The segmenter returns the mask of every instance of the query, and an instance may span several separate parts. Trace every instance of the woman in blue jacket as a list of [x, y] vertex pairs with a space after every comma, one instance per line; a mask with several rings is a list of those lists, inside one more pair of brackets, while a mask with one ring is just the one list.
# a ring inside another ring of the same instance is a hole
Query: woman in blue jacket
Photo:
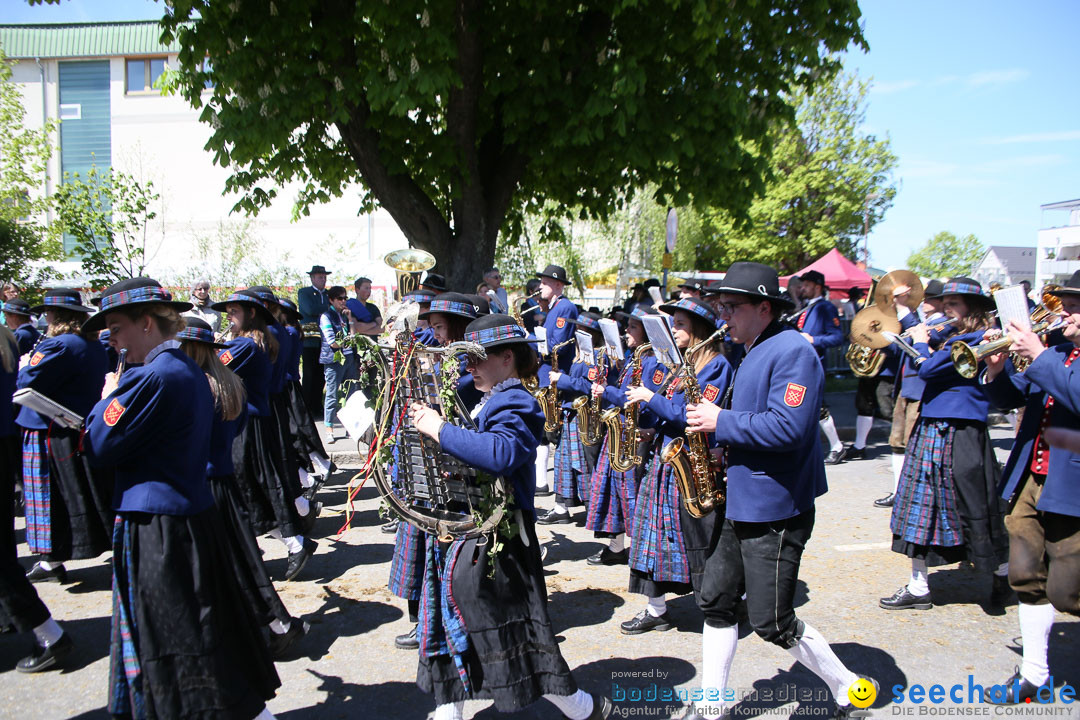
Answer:
[[[420, 608], [418, 686], [436, 697], [435, 720], [460, 720], [465, 699], [491, 698], [500, 712], [516, 711], [543, 697], [554, 703], [565, 716], [575, 720], [595, 720], [608, 717], [613, 709], [609, 699], [579, 690], [561, 653], [547, 612], [546, 589], [535, 526], [533, 498], [535, 487], [534, 461], [543, 421], [536, 401], [519, 380], [536, 372], [538, 361], [525, 330], [504, 314], [488, 314], [468, 325], [464, 340], [482, 344], [488, 355], [483, 361], [470, 360], [469, 366], [476, 388], [485, 394], [474, 412], [477, 431], [446, 423], [434, 409], [415, 403], [409, 411], [417, 431], [439, 442], [444, 451], [487, 474], [505, 476], [513, 490], [508, 509], [515, 521], [495, 538], [455, 540], [447, 544], [431, 536], [426, 537], [425, 580]], [[502, 546], [493, 550], [496, 539]]]
[[910, 437], [891, 515], [892, 549], [911, 558], [912, 568], [910, 580], [890, 597], [880, 599], [880, 607], [892, 610], [932, 608], [928, 579], [928, 567], [969, 560], [978, 571], [993, 575], [991, 604], [998, 604], [1008, 597], [1008, 542], [1003, 520], [1003, 505], [996, 491], [1000, 475], [987, 430], [989, 403], [976, 378], [966, 379], [956, 371], [950, 355], [955, 342], [977, 345], [991, 326], [989, 314], [994, 302], [982, 293], [980, 283], [967, 277], [954, 277], [945, 282], [942, 293], [945, 314], [958, 320], [954, 325], [955, 334], [945, 340], [937, 351], [931, 352], [927, 327], [918, 325], [909, 332], [922, 358], [917, 373], [925, 383], [918, 421]]

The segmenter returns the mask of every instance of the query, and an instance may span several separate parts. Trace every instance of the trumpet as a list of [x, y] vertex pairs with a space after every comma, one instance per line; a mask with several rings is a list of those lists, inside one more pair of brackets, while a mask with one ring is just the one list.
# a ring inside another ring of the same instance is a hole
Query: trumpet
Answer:
[[[1009, 348], [1013, 342], [1012, 338], [1006, 335], [998, 339], [975, 347], [963, 342], [954, 343], [951, 350], [951, 359], [958, 373], [964, 378], [971, 379], [977, 375], [979, 362], [986, 357]], [[1031, 313], [1032, 332], [1041, 337], [1062, 327], [1063, 321], [1059, 316], [1062, 310], [1061, 300], [1051, 293], [1061, 286], [1049, 285], [1044, 288], [1040, 304]], [[1023, 372], [1031, 361], [1013, 355], [1013, 361], [1017, 371]]]

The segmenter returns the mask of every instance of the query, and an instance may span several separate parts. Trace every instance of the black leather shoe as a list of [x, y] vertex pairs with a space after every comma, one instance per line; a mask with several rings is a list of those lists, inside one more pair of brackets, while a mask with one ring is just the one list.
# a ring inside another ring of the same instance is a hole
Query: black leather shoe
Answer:
[[17, 671], [24, 673], [34, 673], [43, 671], [55, 666], [71, 653], [74, 647], [73, 642], [68, 634], [64, 633], [54, 644], [44, 647], [35, 643], [35, 649], [32, 654], [18, 661], [16, 665]]
[[895, 497], [894, 493], [890, 493], [882, 498], [877, 499], [873, 502], [874, 506], [882, 508], [890, 508], [893, 506]]
[[554, 508], [537, 517], [537, 523], [542, 525], [563, 524], [571, 524], [570, 512], [565, 512], [559, 513]]
[[845, 459], [852, 460], [861, 460], [866, 458], [866, 448], [856, 448], [853, 446], [846, 447]]
[[313, 484], [309, 487], [304, 489], [303, 494], [302, 492], [303, 497], [309, 501], [309, 503], [313, 502], [315, 497], [323, 486], [325, 481], [321, 478], [317, 476], [313, 476]]
[[297, 619], [293, 619], [290, 624], [289, 630], [283, 634], [279, 634], [271, 632], [269, 644], [270, 653], [273, 658], [278, 658], [284, 655], [286, 652], [297, 640], [306, 635], [310, 628], [309, 624], [303, 621]]
[[309, 513], [301, 517], [301, 523], [302, 533], [305, 537], [310, 534], [321, 511], [323, 504], [317, 501], [309, 503]]
[[925, 610], [931, 609], [933, 606], [930, 592], [924, 595], [916, 596], [909, 592], [906, 585], [896, 591], [893, 596], [886, 598], [881, 598], [879, 602], [879, 606], [888, 610], [904, 610], [908, 609]]
[[993, 575], [992, 586], [990, 598], [990, 606], [999, 608], [1003, 607], [1011, 601], [1014, 594], [1007, 576], [1003, 576]]
[[[593, 701], [593, 711], [585, 720], [605, 720], [613, 713], [613, 705], [610, 699], [604, 696], [593, 693], [589, 693]], [[564, 720], [569, 720], [568, 716], [563, 715]]]
[[826, 456], [824, 460], [825, 464], [834, 465], [843, 462], [847, 454], [846, 448], [843, 448], [837, 451], [830, 451]]
[[548, 497], [554, 495], [554, 492], [548, 487], [543, 488], [539, 488], [534, 491], [534, 497]]
[[289, 554], [287, 568], [285, 576], [285, 581], [291, 581], [300, 573], [317, 548], [317, 544], [312, 539], [306, 539], [300, 552]]
[[414, 624], [412, 628], [407, 634], [398, 635], [395, 639], [395, 646], [400, 649], [411, 650], [415, 650], [419, 648], [419, 641], [417, 637], [417, 631], [418, 625]]
[[396, 534], [400, 521], [397, 519], [393, 519], [379, 527], [381, 532], [387, 534]]
[[618, 552], [614, 552], [605, 547], [599, 552], [587, 558], [588, 565], [623, 565], [628, 564], [628, 548]]
[[67, 583], [66, 570], [62, 564], [54, 569], [50, 570], [45, 569], [40, 563], [35, 563], [26, 574], [27, 579], [32, 583], [49, 582], [56, 582], [62, 584]]
[[[995, 694], [984, 691], [984, 696], [987, 703], [999, 705], [1018, 704], [1035, 699], [1040, 686], [1032, 684], [1021, 676], [1019, 668], [1017, 666], [1014, 673], [1004, 684], [1006, 692], [1003, 701]], [[1017, 690], [1017, 684], [1019, 680], [1019, 694]]]
[[653, 616], [647, 610], [643, 610], [632, 619], [620, 624], [621, 633], [629, 635], [635, 635], [644, 633], [652, 630], [665, 631], [672, 628], [670, 617], [666, 612], [662, 616], [658, 617]]

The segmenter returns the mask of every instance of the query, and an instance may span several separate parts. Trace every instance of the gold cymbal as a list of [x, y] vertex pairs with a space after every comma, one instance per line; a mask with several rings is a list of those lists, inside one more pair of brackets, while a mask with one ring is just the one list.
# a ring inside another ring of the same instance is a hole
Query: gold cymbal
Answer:
[[896, 317], [883, 311], [876, 306], [871, 306], [858, 312], [853, 319], [851, 325], [850, 337], [851, 341], [863, 346], [875, 349], [881, 349], [886, 347], [890, 344], [890, 340], [881, 334], [883, 330], [899, 334], [900, 324]]
[[894, 307], [893, 302], [894, 294], [898, 288], [908, 287], [908, 296], [905, 304], [909, 310], [914, 311], [921, 305], [924, 295], [924, 287], [919, 277], [913, 272], [906, 270], [895, 270], [886, 274], [878, 281], [874, 293], [874, 303], [882, 308], [890, 308], [884, 312], [890, 312]]

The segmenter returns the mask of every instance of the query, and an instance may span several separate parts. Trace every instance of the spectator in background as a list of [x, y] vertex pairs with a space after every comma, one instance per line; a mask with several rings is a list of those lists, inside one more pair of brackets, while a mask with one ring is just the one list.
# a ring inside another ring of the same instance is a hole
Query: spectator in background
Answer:
[[[305, 333], [302, 355], [302, 396], [313, 417], [318, 420], [322, 413], [323, 400], [324, 373], [321, 367], [321, 348], [319, 335], [311, 332]], [[330, 273], [322, 265], [313, 265], [309, 273], [312, 285], [298, 290], [298, 307], [301, 314], [301, 322], [306, 325], [318, 324], [322, 315], [330, 307], [326, 289], [327, 277]]]
[[1032, 287], [1030, 281], [1026, 280], [1022, 280], [1020, 284], [1023, 288], [1025, 296], [1028, 306], [1029, 312], [1035, 309], [1037, 303], [1031, 298]]
[[355, 281], [354, 286], [355, 299], [347, 300], [346, 305], [351, 315], [351, 320], [350, 324], [352, 333], [366, 336], [372, 339], [377, 339], [382, 330], [382, 321], [380, 309], [375, 304], [368, 302], [371, 295], [371, 278], [361, 277]]
[[210, 282], [206, 279], [198, 279], [191, 285], [190, 300], [193, 306], [191, 310], [182, 314], [185, 316], [189, 316], [201, 319], [208, 324], [216, 335], [221, 331], [221, 313], [211, 308], [212, 301], [210, 297]]
[[490, 299], [489, 304], [492, 313], [507, 313], [509, 308], [509, 302], [506, 290], [501, 284], [502, 277], [498, 267], [492, 267], [484, 273], [484, 282], [488, 285], [490, 292], [487, 293]]
[[[540, 282], [538, 278], [533, 278], [527, 281], [525, 289], [526, 299], [524, 299], [519, 307], [521, 311], [523, 323], [525, 328], [531, 335], [535, 335], [535, 329], [538, 325], [542, 325], [545, 319], [545, 315], [542, 307], [537, 299], [528, 297], [536, 293], [540, 287]], [[529, 310], [534, 307], [539, 308], [535, 310]]]
[[851, 287], [847, 293], [848, 297], [846, 302], [842, 303], [842, 314], [845, 319], [850, 321], [865, 305], [864, 299], [865, 295], [864, 291], [856, 287]]
[[[486, 282], [482, 282], [477, 285], [476, 290], [476, 294], [486, 297], [490, 294], [490, 286]], [[489, 303], [490, 306], [490, 300]]]
[[[332, 428], [337, 419], [339, 387], [346, 381], [356, 379], [356, 364], [352, 348], [338, 343], [342, 333], [347, 333], [351, 315], [346, 305], [348, 297], [346, 289], [341, 286], [333, 286], [327, 292], [330, 306], [320, 317], [320, 346], [319, 363], [323, 366], [325, 379], [324, 423], [327, 428]], [[341, 362], [335, 361], [335, 354], [340, 351], [343, 357]]]

